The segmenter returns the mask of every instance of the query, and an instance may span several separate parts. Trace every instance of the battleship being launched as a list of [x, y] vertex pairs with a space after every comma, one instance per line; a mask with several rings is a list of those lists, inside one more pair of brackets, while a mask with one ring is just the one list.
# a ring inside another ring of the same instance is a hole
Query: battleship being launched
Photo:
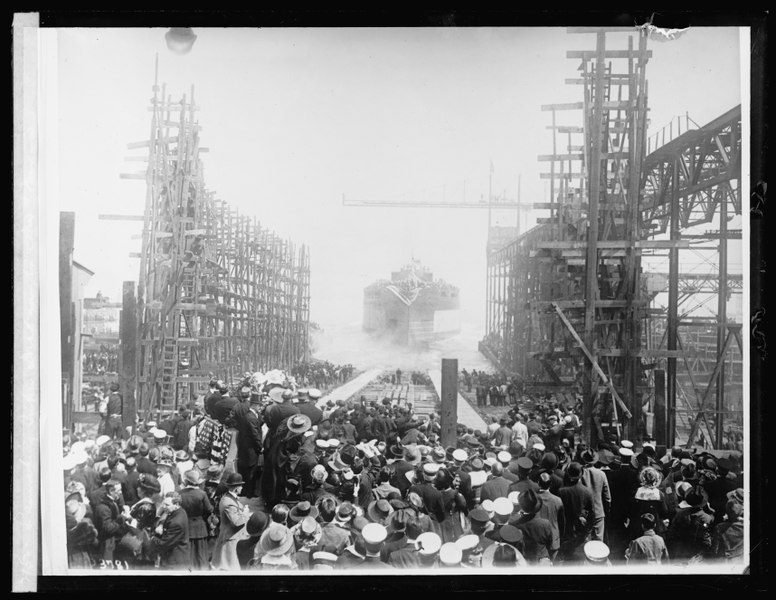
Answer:
[[460, 333], [459, 292], [458, 288], [441, 280], [435, 280], [432, 273], [415, 260], [393, 273], [390, 280], [379, 280], [364, 289], [364, 305], [363, 330], [402, 345], [422, 345]]

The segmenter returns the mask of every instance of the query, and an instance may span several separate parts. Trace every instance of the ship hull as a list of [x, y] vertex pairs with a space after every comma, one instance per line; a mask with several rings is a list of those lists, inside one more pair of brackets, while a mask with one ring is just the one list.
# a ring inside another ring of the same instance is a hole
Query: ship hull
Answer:
[[397, 344], [406, 345], [424, 345], [436, 340], [447, 338], [460, 333], [459, 299], [456, 293], [444, 293], [437, 290], [422, 289], [414, 301], [408, 304], [387, 287], [369, 288], [365, 293], [363, 330], [371, 334]]

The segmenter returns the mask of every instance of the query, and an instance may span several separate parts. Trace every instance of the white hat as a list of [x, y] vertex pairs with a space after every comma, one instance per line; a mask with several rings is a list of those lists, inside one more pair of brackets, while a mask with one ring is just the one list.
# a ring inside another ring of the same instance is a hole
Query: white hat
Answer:
[[323, 393], [319, 390], [314, 388], [310, 388], [309, 390], [308, 388], [307, 394], [310, 398], [316, 400], [321, 398], [322, 394]]
[[493, 502], [495, 515], [508, 516], [512, 514], [514, 507], [512, 501], [505, 497], [498, 497]]
[[153, 437], [156, 439], [162, 439], [166, 438], [168, 434], [165, 430], [161, 429], [154, 429], [153, 432]]
[[508, 493], [507, 499], [514, 505], [518, 505], [519, 494], [521, 494], [517, 491], [513, 491]]
[[369, 523], [360, 531], [366, 543], [374, 545], [382, 543], [387, 538], [387, 529], [382, 525], [378, 523]]
[[484, 462], [488, 467], [492, 467], [495, 463], [499, 462], [496, 458], [492, 457], [488, 457], [486, 458], [485, 458]]
[[589, 541], [584, 546], [584, 552], [587, 559], [593, 562], [603, 562], [608, 558], [610, 551], [608, 546], [603, 541]]
[[512, 457], [510, 453], [506, 451], [500, 451], [497, 456], [498, 461], [504, 464], [507, 464], [511, 461]]
[[312, 554], [313, 566], [313, 570], [324, 570], [333, 569], [338, 558], [337, 555], [329, 552], [321, 551], [317, 551]]
[[480, 541], [479, 536], [472, 534], [467, 534], [469, 535], [464, 535], [458, 539], [455, 543], [463, 552], [476, 548]]
[[77, 452], [72, 452], [73, 459], [76, 465], [84, 464], [88, 462], [88, 454], [83, 450]]
[[343, 478], [347, 481], [349, 481], [353, 479], [355, 475], [352, 469], [348, 468], [344, 470], [343, 469], [342, 474]]
[[321, 449], [328, 448], [328, 440], [320, 439], [316, 439], [316, 446]]
[[277, 384], [282, 385], [285, 380], [285, 376], [283, 372], [277, 369], [266, 372], [264, 376], [266, 383], [271, 384]]
[[329, 448], [337, 448], [340, 444], [340, 442], [338, 438], [332, 438], [328, 440], [327, 444]]
[[69, 471], [76, 467], [78, 463], [76, 461], [76, 457], [73, 453], [66, 455], [63, 459], [63, 471]]
[[632, 449], [625, 447], [623, 447], [619, 449], [619, 454], [624, 457], [632, 457], [634, 454]]
[[481, 502], [481, 508], [487, 512], [491, 518], [492, 518], [495, 513], [494, 501], [487, 499]]
[[654, 449], [656, 448], [656, 446], [655, 442], [649, 441], [644, 441], [643, 443], [643, 447], [650, 447]]
[[70, 452], [74, 454], [80, 452], [84, 451], [86, 448], [85, 443], [81, 441], [77, 441], [72, 444], [70, 448]]
[[540, 451], [544, 451], [546, 448], [546, 446], [542, 443], [536, 443], [531, 447], [534, 449], [536, 449]]
[[438, 534], [431, 532], [425, 532], [418, 536], [417, 541], [418, 550], [419, 554], [428, 556], [437, 553], [440, 549], [442, 544], [440, 536]]
[[439, 551], [440, 562], [447, 566], [454, 566], [459, 565], [462, 559], [462, 549], [455, 543], [449, 542], [442, 545]]
[[146, 424], [147, 429], [150, 431], [156, 428], [157, 425], [156, 421], [151, 420], [153, 421], [148, 421]]
[[477, 487], [482, 486], [486, 482], [487, 478], [487, 473], [484, 471], [471, 471], [470, 474], [471, 483], [472, 487]]
[[452, 454], [454, 460], [460, 462], [465, 462], [468, 457], [468, 455], [465, 450], [459, 448], [459, 449], [454, 450]]
[[95, 442], [97, 446], [102, 446], [111, 440], [112, 439], [108, 436], [106, 435], [102, 435], [97, 438]]
[[633, 447], [633, 442], [632, 442], [628, 440], [622, 440], [620, 443], [620, 445], [624, 448], [632, 449]]
[[436, 475], [440, 468], [440, 464], [432, 462], [428, 462], [423, 464], [423, 471], [425, 475]]

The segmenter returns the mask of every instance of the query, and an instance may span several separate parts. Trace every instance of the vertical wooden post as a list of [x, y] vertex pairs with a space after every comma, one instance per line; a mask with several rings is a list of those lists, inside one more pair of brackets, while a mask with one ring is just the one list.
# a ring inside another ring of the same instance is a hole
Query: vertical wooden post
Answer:
[[[669, 280], [667, 330], [667, 347], [669, 351], [677, 350], [678, 326], [678, 290], [679, 268], [679, 250], [676, 246], [669, 249]], [[667, 432], [666, 445], [671, 446], [675, 445], [676, 427], [676, 383], [677, 359], [670, 356], [667, 360], [667, 393], [666, 400], [667, 422]], [[675, 241], [680, 239], [678, 184], [679, 167], [678, 160], [673, 163], [670, 215], [670, 240]]]
[[655, 397], [653, 427], [652, 435], [658, 445], [663, 445], [667, 446], [666, 417], [666, 374], [664, 369], [654, 369], [654, 391]]
[[124, 427], [134, 426], [137, 412], [136, 400], [137, 374], [136, 370], [137, 342], [137, 311], [135, 291], [135, 281], [124, 281], [122, 291], [122, 308], [120, 316], [119, 347], [119, 382], [123, 399], [123, 407], [122, 422]]
[[727, 194], [720, 194], [719, 263], [717, 347], [717, 360], [723, 361], [723, 366], [720, 370], [716, 383], [716, 401], [715, 430], [715, 448], [722, 448], [723, 439], [725, 384], [725, 373], [724, 362], [726, 358], [722, 353], [727, 332], [726, 324], [727, 320], [727, 262], [728, 258], [727, 237]]
[[[585, 274], [586, 279], [585, 342], [593, 357], [596, 353], [595, 327], [596, 303], [599, 290], [598, 285], [598, 223], [599, 199], [601, 191], [602, 129], [604, 94], [605, 44], [605, 32], [598, 32], [596, 48], [597, 54], [594, 77], [595, 85], [592, 112], [592, 123], [589, 174], [589, 198], [586, 267]], [[593, 368], [593, 363], [588, 360], [586, 366], [589, 387], [585, 390], [584, 415], [581, 432], [583, 440], [589, 443], [591, 438], [592, 412], [593, 398], [598, 385], [597, 376]]]
[[[73, 372], [74, 350], [80, 332], [75, 332], [73, 320], [73, 285], [72, 268], [74, 240], [75, 212], [60, 212], [59, 254], [59, 288], [61, 359], [61, 377], [67, 387], [60, 386], [61, 389], [67, 389], [67, 395], [62, 398], [63, 414], [67, 417], [71, 413], [70, 409], [74, 400], [73, 395]], [[70, 427], [71, 423], [65, 422], [64, 427]]]
[[443, 447], [457, 446], [457, 408], [458, 386], [458, 359], [442, 359], [441, 380], [441, 442]]

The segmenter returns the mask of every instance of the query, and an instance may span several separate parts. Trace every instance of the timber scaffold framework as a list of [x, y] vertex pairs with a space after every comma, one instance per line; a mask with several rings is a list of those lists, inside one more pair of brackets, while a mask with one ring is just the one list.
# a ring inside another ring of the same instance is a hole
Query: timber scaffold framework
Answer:
[[[705, 126], [678, 128], [661, 147], [646, 138], [648, 85], [645, 69], [652, 53], [648, 50], [645, 30], [627, 37], [627, 49], [613, 49], [610, 33], [635, 32], [629, 29], [569, 28], [568, 33], [595, 34], [595, 51], [567, 51], [567, 58], [580, 61], [580, 76], [565, 82], [583, 87], [582, 102], [541, 106], [551, 114], [553, 154], [537, 157], [550, 167], [541, 177], [549, 180], [551, 202], [532, 206], [549, 210], [549, 216], [516, 239], [488, 251], [486, 335], [479, 347], [505, 373], [558, 386], [577, 386], [583, 397], [582, 437], [590, 443], [607, 436], [603, 426], [611, 424], [609, 434], [639, 441], [646, 434], [642, 408], [649, 401], [654, 411], [653, 435], [659, 444], [694, 443], [700, 434], [717, 449], [730, 442], [722, 434], [726, 423], [741, 422], [740, 405], [725, 403], [725, 389], [741, 392], [741, 325], [728, 321], [724, 304], [731, 293], [741, 293], [741, 276], [727, 273], [727, 244], [730, 239], [741, 239], [741, 231], [726, 230], [729, 215], [741, 215], [740, 105]], [[691, 250], [700, 239], [718, 241], [719, 271], [717, 278], [679, 273], [679, 251]], [[695, 322], [688, 311], [680, 312], [682, 300], [701, 293], [718, 295], [718, 317]], [[694, 361], [701, 349], [681, 346], [696, 326], [710, 326], [716, 342], [712, 361]], [[669, 271], [662, 279], [644, 271], [641, 259], [668, 251]], [[720, 231], [683, 235], [683, 229], [720, 219]], [[558, 117], [581, 110], [581, 124], [558, 124]], [[655, 295], [668, 292], [668, 307], [653, 307]], [[716, 390], [716, 406], [711, 406], [712, 390]]]
[[205, 188], [201, 155], [208, 149], [201, 147], [193, 86], [189, 97], [176, 102], [155, 84], [153, 90], [150, 142], [129, 144], [129, 148], [148, 148], [147, 171], [127, 176], [146, 179], [147, 188], [136, 304], [136, 356], [124, 353], [124, 363], [135, 360], [138, 411], [170, 411], [191, 400], [212, 374], [231, 383], [248, 371], [287, 368], [308, 358], [310, 257], [306, 245], [298, 246], [261, 226], [257, 219], [242, 215]]

